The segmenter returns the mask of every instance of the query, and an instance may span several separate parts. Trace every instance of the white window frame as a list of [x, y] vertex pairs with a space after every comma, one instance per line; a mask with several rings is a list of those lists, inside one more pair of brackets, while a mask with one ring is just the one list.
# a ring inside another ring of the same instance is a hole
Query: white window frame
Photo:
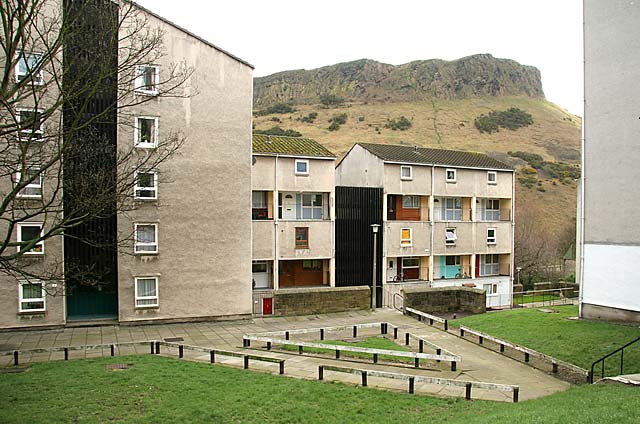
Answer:
[[[147, 223], [141, 222], [139, 223], [134, 223], [134, 254], [140, 255], [157, 254], [159, 250], [158, 235], [158, 223]], [[154, 243], [138, 242], [138, 226], [154, 226]], [[153, 246], [156, 248], [153, 250], [138, 250], [139, 247], [145, 247], [148, 246]]]
[[[39, 280], [32, 281], [19, 281], [19, 313], [34, 312], [46, 312], [46, 294], [44, 284], [45, 283]], [[41, 284], [41, 298], [24, 298], [23, 287], [25, 285], [34, 285], [37, 284]], [[25, 303], [30, 303], [33, 302], [42, 302], [42, 308], [24, 308], [23, 305]]]
[[[400, 247], [412, 247], [413, 233], [413, 232], [412, 228], [401, 228], [400, 231]], [[409, 230], [409, 238], [407, 239], [403, 238], [403, 234], [405, 230]]]
[[497, 172], [495, 171], [487, 171], [487, 183], [489, 184], [496, 185], [497, 183]]
[[[296, 159], [295, 162], [294, 167], [295, 175], [309, 176], [309, 160], [305, 159]], [[298, 164], [305, 164], [305, 171], [299, 171], [298, 168]]]
[[[43, 180], [40, 168], [36, 167], [32, 167], [27, 169], [29, 171], [33, 170], [38, 172], [38, 179], [37, 179], [26, 185], [23, 189], [18, 192], [16, 196], [19, 198], [32, 199], [42, 199], [42, 182]], [[23, 194], [23, 191], [29, 189], [39, 189], [40, 193], [36, 195], [30, 194]], [[15, 177], [16, 184], [20, 184], [21, 180], [22, 171], [17, 171]]]
[[[136, 65], [135, 69], [134, 92], [140, 94], [146, 95], [155, 96], [159, 94], [159, 90], [158, 86], [159, 82], [160, 66], [156, 65], [145, 64], [143, 65]], [[153, 89], [149, 90], [144, 88], [145, 86], [143, 77], [144, 75], [144, 71], [149, 68], [154, 70], [154, 82]]]
[[[21, 243], [25, 240], [22, 240], [22, 233], [21, 229], [24, 227], [36, 227], [36, 226], [40, 228], [40, 237], [42, 237], [44, 230], [44, 226], [42, 222], [26, 222], [22, 223], [17, 223], [17, 242]], [[31, 250], [23, 252], [24, 255], [44, 255], [45, 249], [44, 240], [39, 240]], [[19, 244], [17, 247], [17, 252], [21, 252], [21, 247]], [[32, 251], [38, 246], [40, 246], [40, 251]]]
[[[30, 56], [38, 56], [41, 61], [44, 54], [32, 52], [18, 52], [16, 64], [14, 69], [15, 77], [15, 81], [18, 83], [22, 81], [21, 77], [25, 77], [29, 74], [29, 70], [25, 73], [20, 72], [20, 64], [22, 60]], [[43, 68], [41, 67], [39, 71], [35, 74], [31, 73], [31, 85], [43, 85], [44, 83]]]
[[[412, 166], [405, 165], [401, 165], [400, 168], [400, 179], [403, 180], [413, 180], [413, 177]], [[407, 176], [403, 175], [403, 170], [408, 170], [408, 174]]]
[[[20, 140], [40, 140], [44, 133], [44, 123], [42, 118], [39, 123], [39, 129], [34, 131], [31, 129], [23, 129], [21, 125], [19, 131], [18, 129]], [[16, 109], [16, 117], [19, 124], [22, 123], [22, 112], [28, 112], [39, 113], [41, 116], [44, 110], [42, 109], [27, 108], [21, 107]], [[33, 138], [31, 134], [38, 134], [41, 136], [38, 138]]]
[[[487, 227], [487, 244], [488, 244], [492, 245], [497, 243], [497, 229], [493, 227], [489, 227], [488, 229]], [[493, 236], [489, 235], [492, 233], [490, 232], [493, 232]]]
[[[140, 276], [134, 278], [134, 287], [135, 301], [134, 299], [136, 309], [151, 308], [155, 308], [159, 307], [159, 278], [156, 276]], [[151, 279], [155, 281], [155, 296], [138, 296], [138, 280], [149, 280]], [[155, 300], [155, 304], [147, 304], [139, 305], [138, 302], [140, 300]]]
[[[158, 175], [157, 171], [153, 170], [138, 170], [140, 171], [135, 171], [134, 176], [135, 181], [134, 184], [134, 199], [139, 200], [157, 200], [158, 196]], [[153, 174], [153, 187], [144, 187], [138, 185], [138, 174]], [[149, 191], [153, 192], [153, 197], [143, 196], [139, 196], [138, 193], [140, 191]]]
[[[447, 227], [445, 230], [445, 245], [449, 246], [456, 245], [456, 242], [458, 238], [457, 236], [457, 232], [455, 227]], [[449, 233], [453, 234], [451, 238], [449, 235]]]
[[[457, 171], [456, 169], [448, 168], [445, 171], [445, 179], [447, 183], [455, 183], [457, 180]], [[449, 174], [450, 172], [453, 173], [453, 178], [449, 178]]]
[[[405, 209], [420, 209], [420, 196], [416, 195], [403, 195], [402, 198], [402, 208]], [[410, 200], [411, 206], [406, 206], [405, 203], [405, 199]]]
[[[480, 256], [480, 276], [488, 276], [499, 275], [500, 261], [500, 256], [497, 254], [485, 254]], [[487, 259], [494, 259], [495, 256], [496, 262], [487, 262]]]
[[[410, 257], [401, 257], [401, 265], [403, 270], [406, 269], [419, 269], [421, 265], [421, 258], [418, 256], [412, 256]], [[414, 260], [417, 259], [419, 264], [415, 265], [405, 265], [405, 260]]]
[[[136, 147], [141, 148], [156, 148], [158, 144], [158, 136], [159, 118], [151, 116], [136, 116], [134, 119], [134, 143]], [[150, 142], [139, 142], [140, 132], [140, 120], [144, 120], [154, 120], [154, 127], [153, 140]]]

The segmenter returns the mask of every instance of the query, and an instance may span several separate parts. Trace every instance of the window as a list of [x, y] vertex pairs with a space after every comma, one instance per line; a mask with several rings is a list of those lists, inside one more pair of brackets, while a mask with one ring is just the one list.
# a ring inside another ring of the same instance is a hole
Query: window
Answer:
[[411, 180], [413, 179], [412, 174], [412, 166], [401, 166], [400, 169], [400, 174], [401, 180]]
[[15, 67], [16, 81], [19, 82], [28, 79], [30, 79], [33, 84], [38, 85], [42, 85], [44, 82], [43, 73], [42, 69], [38, 69], [41, 65], [42, 55], [37, 53], [29, 53], [21, 52]]
[[134, 129], [134, 138], [136, 147], [149, 148], [157, 147], [158, 119], [157, 117], [136, 117]]
[[134, 253], [141, 254], [151, 254], [158, 253], [158, 243], [157, 236], [158, 228], [157, 224], [141, 224], [135, 223], [135, 236]]
[[303, 268], [304, 270], [317, 271], [321, 271], [322, 269], [322, 261], [320, 260], [303, 260]]
[[309, 227], [295, 227], [295, 248], [300, 249], [309, 249]]
[[485, 208], [484, 213], [483, 219], [487, 221], [500, 221], [500, 199], [484, 199]]
[[445, 235], [445, 244], [448, 245], [455, 245], [457, 239], [456, 228], [446, 228]]
[[410, 196], [402, 196], [402, 207], [406, 209], [419, 209], [420, 207], [420, 197], [418, 196], [414, 196], [408, 195]]
[[447, 221], [458, 221], [462, 220], [462, 198], [443, 198], [442, 201], [442, 217]]
[[254, 261], [256, 262], [252, 262], [252, 273], [264, 273], [268, 272], [268, 266], [266, 261]]
[[140, 308], [157, 307], [159, 306], [158, 295], [158, 277], [135, 277], [135, 307]]
[[419, 268], [420, 264], [420, 258], [418, 257], [403, 257], [402, 260], [402, 267], [403, 269], [412, 268]]
[[496, 228], [488, 228], [487, 231], [487, 244], [496, 244]]
[[267, 206], [268, 198], [268, 193], [265, 191], [252, 191], [252, 220], [268, 220], [268, 204]]
[[487, 180], [488, 184], [497, 184], [497, 172], [495, 171], [488, 171], [487, 174]]
[[461, 264], [461, 256], [446, 256], [445, 258], [445, 262], [446, 266], [460, 266]]
[[456, 175], [457, 173], [455, 169], [446, 169], [446, 182], [451, 183], [455, 183], [456, 181]]
[[296, 194], [296, 219], [323, 219], [323, 193], [304, 193], [302, 194]]
[[157, 199], [158, 184], [157, 177], [157, 173], [153, 171], [139, 171], [135, 173], [135, 179], [134, 196], [136, 199], [149, 200], [153, 200]]
[[43, 312], [46, 310], [45, 301], [45, 293], [42, 281], [23, 281], [19, 283], [19, 312]]
[[402, 266], [402, 272], [404, 276], [404, 279], [409, 280], [420, 280], [420, 257], [404, 257], [401, 264]]
[[401, 247], [411, 247], [412, 245], [412, 229], [410, 228], [402, 228], [401, 231], [401, 241], [400, 243]]
[[24, 198], [29, 198], [38, 199], [42, 197], [42, 177], [40, 173], [40, 169], [36, 168], [28, 168], [23, 175], [19, 170], [16, 174], [16, 183], [25, 182], [31, 180], [25, 187], [18, 192], [17, 197]]
[[295, 160], [295, 174], [298, 175], [309, 175], [309, 161], [307, 160], [297, 160], [299, 159]]
[[159, 66], [151, 65], [138, 65], [136, 68], [135, 92], [150, 95], [158, 95], [159, 71]]
[[[24, 243], [27, 244], [42, 237], [43, 229], [43, 223], [19, 223], [17, 229], [17, 240], [20, 244]], [[24, 254], [33, 255], [39, 255], [44, 254], [44, 239], [36, 242], [32, 248], [24, 252]], [[23, 245], [19, 245], [16, 250], [19, 252], [23, 250]]]
[[19, 131], [20, 139], [25, 140], [37, 140], [41, 139], [43, 135], [42, 114], [42, 110], [30, 109], [17, 109], [16, 114], [20, 129]]
[[482, 276], [497, 275], [499, 274], [499, 255], [495, 254], [490, 254], [486, 255], [480, 255], [480, 273]]
[[488, 283], [490, 284], [483, 284], [483, 289], [486, 293], [487, 294], [495, 294], [497, 291], [497, 286], [496, 284], [492, 284]]

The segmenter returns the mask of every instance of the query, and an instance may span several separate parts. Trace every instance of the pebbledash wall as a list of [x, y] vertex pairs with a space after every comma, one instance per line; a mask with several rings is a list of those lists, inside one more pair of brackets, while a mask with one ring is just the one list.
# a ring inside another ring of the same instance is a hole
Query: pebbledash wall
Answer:
[[640, 56], [634, 53], [640, 50], [638, 31], [640, 24], [640, 3], [620, 0], [607, 1], [584, 0], [585, 73], [585, 105], [583, 127], [583, 155], [581, 187], [579, 191], [577, 259], [578, 278], [581, 288], [580, 315], [585, 318], [622, 320], [640, 322], [640, 280], [636, 267], [640, 260], [640, 201], [637, 184], [640, 178], [638, 137], [640, 133], [640, 121], [638, 117], [638, 99], [640, 95]]
[[[133, 241], [118, 257], [117, 278], [117, 318], [121, 323], [154, 322], [242, 317], [251, 315], [251, 263], [248, 257], [251, 251], [251, 154], [252, 66], [140, 6], [140, 12], [148, 18], [149, 26], [163, 31], [166, 56], [154, 65], [159, 65], [161, 79], [170, 72], [171, 64], [183, 62], [194, 71], [186, 85], [187, 98], [154, 98], [149, 102], [135, 107], [130, 114], [118, 116], [118, 145], [134, 144], [133, 124], [135, 116], [149, 116], [158, 118], [158, 135], [160, 139], [172, 132], [181, 132], [187, 140], [178, 153], [155, 170], [159, 177], [157, 200], [137, 201], [135, 210], [118, 215], [117, 230], [121, 236], [133, 235], [135, 223], [151, 223], [157, 225], [158, 254], [134, 255]], [[59, 326], [68, 322], [64, 295], [46, 296], [46, 311], [36, 313], [19, 313], [18, 282], [4, 275], [0, 287], [0, 328]], [[135, 277], [157, 278], [157, 306], [141, 307], [135, 300]], [[62, 259], [62, 244], [60, 238], [45, 241], [45, 254], [43, 258], [25, 258], [25, 262], [39, 260], [45, 264], [53, 258]], [[55, 288], [58, 293], [65, 292], [61, 281]]]

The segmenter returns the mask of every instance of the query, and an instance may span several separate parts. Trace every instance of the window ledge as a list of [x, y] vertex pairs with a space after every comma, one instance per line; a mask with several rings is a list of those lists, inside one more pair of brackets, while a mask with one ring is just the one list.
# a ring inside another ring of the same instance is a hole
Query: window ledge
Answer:
[[158, 256], [159, 254], [159, 252], [134, 252], [134, 256]]
[[22, 311], [18, 312], [18, 316], [45, 316], [46, 314], [46, 310], [34, 310], [32, 311]]
[[161, 307], [158, 305], [154, 305], [150, 306], [135, 306], [134, 310], [138, 311], [139, 309], [140, 311], [147, 310], [157, 310]]

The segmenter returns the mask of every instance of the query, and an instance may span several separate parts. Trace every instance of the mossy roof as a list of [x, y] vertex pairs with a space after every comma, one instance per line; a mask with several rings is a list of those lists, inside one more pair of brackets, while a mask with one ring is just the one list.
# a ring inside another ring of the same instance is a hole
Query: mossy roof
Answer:
[[419, 164], [439, 165], [464, 168], [477, 168], [501, 170], [514, 170], [511, 166], [492, 158], [485, 154], [480, 153], [438, 149], [398, 145], [394, 145], [362, 143], [357, 144], [384, 161]]
[[299, 137], [277, 136], [270, 136], [259, 134], [254, 134], [252, 138], [252, 147], [254, 153], [271, 154], [278, 154], [294, 156], [318, 157], [327, 158], [335, 158], [334, 154], [319, 143], [312, 139]]

